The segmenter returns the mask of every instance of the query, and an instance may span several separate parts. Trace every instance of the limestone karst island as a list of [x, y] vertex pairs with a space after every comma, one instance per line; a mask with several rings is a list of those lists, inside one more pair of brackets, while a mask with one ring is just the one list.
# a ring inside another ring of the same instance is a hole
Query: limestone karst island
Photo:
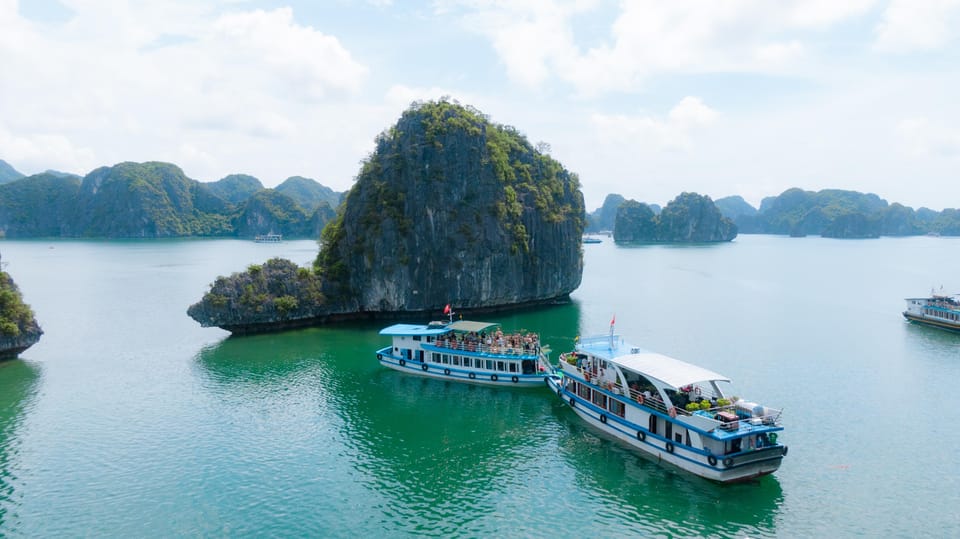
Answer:
[[312, 269], [298, 268], [288, 261], [274, 260], [216, 280], [201, 301], [189, 307], [188, 314], [200, 323], [242, 333], [308, 325], [338, 319], [388, 317], [401, 313], [434, 312], [451, 302], [463, 310], [486, 311], [563, 301], [580, 285], [583, 266], [581, 244], [584, 227], [584, 205], [578, 177], [531, 144], [515, 128], [495, 124], [477, 110], [449, 102], [414, 103], [395, 124], [377, 136], [375, 149], [364, 163], [333, 220], [322, 231], [322, 247]]

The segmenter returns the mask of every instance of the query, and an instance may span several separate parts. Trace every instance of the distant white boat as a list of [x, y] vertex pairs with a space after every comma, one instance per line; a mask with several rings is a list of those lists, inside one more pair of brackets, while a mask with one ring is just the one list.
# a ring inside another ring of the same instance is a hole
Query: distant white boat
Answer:
[[591, 236], [584, 236], [581, 241], [585, 244], [593, 244], [602, 243], [602, 239]]
[[957, 295], [938, 294], [932, 291], [930, 297], [924, 298], [906, 298], [907, 310], [902, 313], [908, 321], [949, 330], [960, 331], [960, 302]]
[[282, 242], [282, 235], [270, 233], [270, 234], [259, 235], [255, 236], [254, 241], [258, 243], [278, 243]]

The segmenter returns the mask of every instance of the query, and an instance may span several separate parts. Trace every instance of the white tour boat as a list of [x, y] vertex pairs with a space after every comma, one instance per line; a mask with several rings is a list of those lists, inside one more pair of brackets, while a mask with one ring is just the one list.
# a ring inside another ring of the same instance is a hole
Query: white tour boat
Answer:
[[727, 377], [704, 368], [629, 345], [613, 332], [609, 335], [581, 339], [573, 352], [561, 355], [557, 375], [550, 378], [548, 384], [586, 423], [643, 451], [651, 456], [708, 479], [724, 483], [746, 480], [775, 472], [787, 452], [787, 447], [778, 441], [781, 411], [733, 397], [723, 388], [731, 382]]
[[910, 321], [939, 328], [960, 331], [960, 301], [957, 296], [938, 294], [932, 291], [930, 297], [924, 298], [906, 298], [907, 310], [902, 313], [905, 318]]
[[450, 320], [433, 322], [426, 325], [395, 324], [381, 330], [380, 334], [392, 337], [392, 344], [377, 351], [377, 359], [383, 365], [402, 372], [449, 380], [501, 386], [543, 386], [546, 379], [552, 371], [545, 350], [535, 333], [504, 333], [497, 323], [462, 320], [453, 321], [451, 312], [446, 308], [445, 313], [450, 315]]

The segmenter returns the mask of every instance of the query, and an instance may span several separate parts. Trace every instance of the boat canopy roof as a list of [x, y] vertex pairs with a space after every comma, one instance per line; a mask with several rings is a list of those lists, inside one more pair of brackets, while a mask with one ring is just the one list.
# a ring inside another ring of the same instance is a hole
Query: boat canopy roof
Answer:
[[662, 382], [670, 386], [677, 388], [705, 381], [723, 381], [730, 382], [729, 378], [716, 372], [676, 359], [654, 352], [643, 352], [616, 357], [613, 362], [621, 366]]
[[449, 332], [448, 326], [430, 324], [429, 326], [420, 324], [395, 324], [383, 329], [379, 332], [381, 335], [394, 336], [432, 336], [441, 335]]
[[458, 332], [462, 332], [466, 333], [471, 332], [479, 332], [488, 330], [500, 326], [496, 323], [464, 320], [457, 320], [447, 325], [446, 327], [451, 330]]

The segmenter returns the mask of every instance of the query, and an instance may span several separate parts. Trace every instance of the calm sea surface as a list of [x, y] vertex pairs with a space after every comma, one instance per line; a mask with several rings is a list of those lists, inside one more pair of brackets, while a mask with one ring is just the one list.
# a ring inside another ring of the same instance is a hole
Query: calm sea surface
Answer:
[[960, 336], [905, 323], [903, 297], [927, 294], [932, 285], [960, 293], [960, 240], [939, 237], [856, 241], [742, 235], [731, 244], [687, 247], [586, 245], [583, 283], [569, 305], [495, 317], [507, 328], [537, 330], [556, 353], [570, 349], [576, 336], [606, 332], [614, 314], [619, 332], [633, 342], [732, 376], [739, 395], [783, 409], [789, 455], [778, 472], [748, 485], [719, 486], [655, 464], [584, 426], [547, 388], [512, 391], [427, 380], [379, 367], [373, 353], [388, 342], [377, 324], [357, 324], [238, 338], [197, 324], [184, 313], [215, 278], [279, 255], [307, 265], [318, 250], [313, 241], [266, 244], [228, 240], [97, 242], [73, 241], [0, 241], [2, 259], [47, 333], [21, 360], [0, 363], [0, 537], [326, 536], [355, 537], [431, 536], [564, 537], [665, 536], [797, 537], [848, 536], [960, 536], [960, 397], [952, 390], [960, 381]]

